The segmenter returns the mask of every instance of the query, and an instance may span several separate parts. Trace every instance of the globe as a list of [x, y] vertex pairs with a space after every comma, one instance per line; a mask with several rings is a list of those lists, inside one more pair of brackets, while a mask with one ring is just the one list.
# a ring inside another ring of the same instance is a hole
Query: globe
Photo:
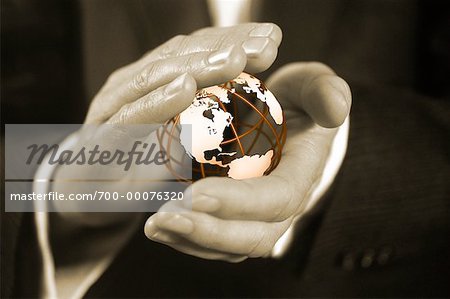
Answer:
[[[248, 73], [241, 73], [238, 77], [222, 84], [198, 90], [190, 107], [166, 123], [158, 132], [158, 139], [163, 150], [165, 150], [168, 158], [167, 166], [174, 176], [181, 181], [195, 181], [202, 178], [212, 176], [221, 176], [236, 179], [246, 179], [269, 174], [279, 163], [286, 136], [286, 125], [282, 108], [273, 94], [269, 91], [261, 80]], [[191, 177], [180, 171], [186, 163], [190, 163], [192, 173]], [[177, 150], [175, 144], [179, 145]]]

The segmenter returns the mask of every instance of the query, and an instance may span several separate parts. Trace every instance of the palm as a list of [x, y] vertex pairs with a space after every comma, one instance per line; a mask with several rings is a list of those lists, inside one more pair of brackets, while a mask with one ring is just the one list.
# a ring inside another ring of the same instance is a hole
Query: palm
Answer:
[[268, 176], [244, 180], [235, 180], [224, 178], [206, 178], [195, 183], [186, 193], [192, 192], [192, 212], [189, 205], [182, 207], [171, 204], [164, 205], [160, 212], [148, 219], [145, 229], [146, 235], [153, 240], [164, 243], [182, 252], [208, 259], [219, 259], [235, 262], [250, 257], [268, 256], [281, 235], [287, 230], [295, 217], [301, 214], [308, 203], [309, 196], [316, 185], [324, 168], [337, 127], [344, 121], [349, 112], [350, 98], [348, 86], [327, 67], [316, 63], [299, 63], [284, 67], [275, 73], [267, 82], [268, 88], [274, 93], [284, 109], [288, 131], [282, 158], [276, 169]]

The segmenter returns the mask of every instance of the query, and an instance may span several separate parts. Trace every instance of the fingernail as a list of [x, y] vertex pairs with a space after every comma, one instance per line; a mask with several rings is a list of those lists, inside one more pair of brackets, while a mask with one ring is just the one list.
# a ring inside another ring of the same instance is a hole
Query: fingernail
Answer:
[[176, 238], [171, 234], [162, 231], [158, 231], [151, 235], [150, 238], [152, 240], [157, 241], [165, 243], [174, 244], [178, 242]]
[[168, 95], [176, 93], [180, 90], [184, 83], [186, 79], [187, 75], [187, 73], [183, 73], [185, 74], [180, 75], [165, 87], [165, 93]]
[[263, 24], [252, 30], [249, 34], [250, 37], [269, 37], [272, 33], [274, 29], [274, 26], [271, 24]]
[[189, 219], [179, 214], [167, 213], [168, 212], [163, 212], [158, 214], [158, 218], [156, 223], [159, 228], [165, 229], [174, 232], [182, 234], [189, 234], [193, 232], [194, 226], [193, 222]]
[[219, 200], [205, 195], [200, 195], [195, 198], [194, 199], [192, 203], [192, 209], [196, 211], [207, 212], [212, 212], [217, 211], [220, 207], [221, 204]]
[[267, 46], [269, 42], [270, 41], [266, 38], [252, 38], [250, 39], [245, 41], [242, 45], [243, 48], [247, 56], [257, 55], [262, 53]]
[[216, 51], [208, 56], [208, 63], [213, 65], [216, 64], [222, 64], [226, 62], [229, 58], [234, 48], [234, 45], [231, 46], [217, 51]]

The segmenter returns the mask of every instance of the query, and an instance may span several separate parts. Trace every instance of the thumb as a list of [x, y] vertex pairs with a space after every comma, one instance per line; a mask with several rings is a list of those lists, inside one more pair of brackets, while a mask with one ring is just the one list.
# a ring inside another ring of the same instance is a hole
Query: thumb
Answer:
[[308, 114], [314, 122], [323, 127], [332, 128], [340, 126], [349, 114], [351, 105], [351, 94], [349, 86], [343, 79], [339, 77], [327, 66], [321, 63], [313, 62], [308, 63], [294, 63], [286, 65], [273, 74], [267, 82], [267, 86], [277, 97], [286, 111], [293, 110], [299, 110]]

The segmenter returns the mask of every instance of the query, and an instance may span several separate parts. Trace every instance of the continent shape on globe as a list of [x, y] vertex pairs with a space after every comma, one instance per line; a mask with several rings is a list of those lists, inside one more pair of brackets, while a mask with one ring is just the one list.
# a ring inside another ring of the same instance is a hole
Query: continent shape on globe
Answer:
[[[199, 163], [214, 165], [221, 167], [229, 168], [227, 175], [234, 179], [243, 179], [262, 176], [270, 166], [274, 153], [274, 149], [268, 149], [265, 153], [249, 155], [247, 154], [237, 158], [237, 151], [227, 152], [223, 151], [221, 144], [224, 140], [224, 133], [226, 129], [232, 125], [233, 115], [229, 112], [223, 109], [223, 104], [229, 104], [231, 97], [236, 91], [234, 86], [240, 86], [246, 93], [256, 95], [256, 98], [267, 105], [271, 116], [277, 125], [283, 124], [283, 114], [281, 106], [273, 94], [263, 85], [261, 81], [253, 76], [246, 73], [242, 73], [237, 77], [229, 82], [230, 90], [224, 86], [214, 86], [203, 89], [197, 92], [196, 96], [191, 106], [180, 114], [179, 122], [181, 126], [180, 141], [189, 156], [194, 159]], [[191, 125], [191, 131], [183, 130], [183, 125]]]

